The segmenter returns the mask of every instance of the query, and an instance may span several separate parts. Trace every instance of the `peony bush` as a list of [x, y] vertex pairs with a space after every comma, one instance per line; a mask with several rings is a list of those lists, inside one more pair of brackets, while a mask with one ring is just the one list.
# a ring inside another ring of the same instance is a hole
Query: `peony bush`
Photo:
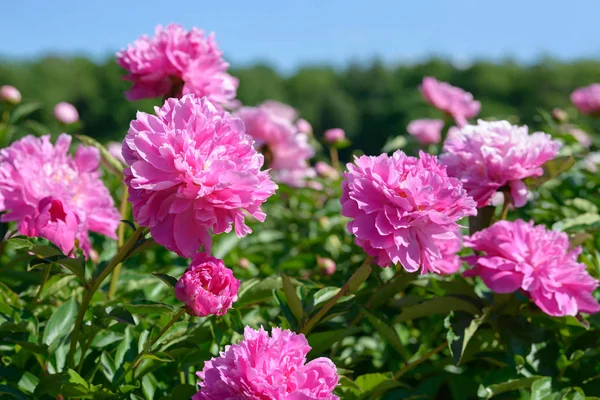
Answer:
[[121, 142], [101, 143], [85, 135], [85, 124], [74, 105], [63, 102], [54, 107], [55, 118], [68, 133], [27, 134], [22, 117], [31, 108], [15, 86], [0, 87], [0, 324], [0, 398], [48, 399], [366, 400], [371, 399], [590, 399], [600, 396], [600, 295], [598, 289], [600, 272], [600, 183], [596, 137], [584, 131], [584, 121], [597, 115], [597, 83], [574, 91], [571, 98], [581, 116], [561, 110], [541, 111], [540, 127], [519, 126], [514, 120], [472, 121], [486, 104], [460, 88], [427, 76], [420, 87], [424, 103], [438, 110], [440, 118], [415, 120], [379, 154], [349, 153], [351, 134], [338, 127], [317, 133], [293, 106], [269, 99], [258, 105], [236, 101], [237, 79], [232, 77], [214, 38], [199, 29], [170, 25], [156, 28], [154, 37], [142, 36], [116, 55], [130, 86], [127, 99], [155, 99], [154, 112], [137, 112]]

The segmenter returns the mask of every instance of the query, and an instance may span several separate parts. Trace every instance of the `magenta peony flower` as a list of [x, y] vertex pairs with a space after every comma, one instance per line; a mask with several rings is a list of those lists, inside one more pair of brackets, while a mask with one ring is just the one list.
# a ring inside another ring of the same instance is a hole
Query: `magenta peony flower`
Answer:
[[327, 258], [321, 257], [317, 255], [316, 257], [317, 263], [317, 265], [320, 271], [324, 274], [329, 276], [334, 274], [336, 270], [336, 265], [335, 261], [329, 258]]
[[527, 201], [528, 189], [522, 181], [524, 178], [543, 175], [542, 165], [556, 155], [560, 147], [560, 143], [551, 139], [551, 136], [542, 132], [536, 132], [530, 135], [526, 126], [520, 127], [511, 125], [506, 121], [488, 122], [479, 120], [477, 125], [467, 125], [449, 135], [444, 145], [444, 152], [440, 157], [440, 162], [448, 166], [448, 174], [461, 180], [464, 187], [475, 200], [479, 208], [488, 205], [495, 193], [503, 189], [510, 189], [514, 207], [522, 207]]
[[340, 178], [340, 172], [335, 168], [328, 164], [320, 161], [315, 164], [315, 170], [319, 176], [323, 177], [324, 178], [332, 180], [336, 180]]
[[294, 122], [297, 116], [296, 112], [292, 107], [273, 101], [268, 101], [257, 107], [243, 107], [238, 110], [235, 115], [244, 121], [247, 133], [255, 139], [256, 146], [266, 154], [268, 165], [273, 171], [274, 179], [291, 186], [297, 187], [305, 186], [305, 178], [316, 176], [308, 163], [308, 159], [314, 155], [314, 150], [309, 143], [307, 135], [299, 131]]
[[343, 141], [345, 138], [345, 132], [343, 129], [339, 128], [332, 128], [334, 129], [325, 130], [324, 135], [325, 140], [329, 143], [337, 143]]
[[116, 239], [115, 231], [120, 221], [120, 214], [115, 208], [111, 195], [100, 179], [99, 165], [100, 157], [98, 150], [91, 147], [79, 146], [74, 158], [68, 154], [71, 138], [68, 134], [61, 134], [53, 147], [49, 135], [39, 138], [29, 135], [7, 147], [0, 150], [0, 212], [9, 211], [1, 216], [2, 221], [17, 221], [19, 232], [30, 237], [41, 236], [56, 244], [65, 254], [69, 254], [75, 246], [76, 242], [86, 255], [90, 253], [91, 247], [87, 231], [96, 232]]
[[235, 278], [232, 271], [224, 265], [223, 261], [204, 253], [199, 253], [194, 256], [190, 266], [179, 280], [174, 289], [176, 298], [186, 304], [188, 311], [190, 314], [202, 317], [210, 315], [224, 315], [231, 307], [233, 302], [237, 301], [237, 295], [240, 285], [240, 281]]
[[243, 340], [226, 348], [218, 357], [206, 362], [202, 371], [196, 374], [203, 380], [199, 383], [200, 391], [191, 398], [195, 400], [252, 399], [263, 400], [340, 400], [333, 392], [339, 381], [335, 364], [329, 358], [318, 358], [306, 363], [306, 356], [311, 348], [304, 335], [274, 327], [270, 336], [263, 328], [256, 330], [246, 327]]
[[423, 95], [430, 104], [453, 117], [458, 125], [462, 126], [466, 124], [468, 119], [475, 117], [479, 114], [481, 105], [479, 101], [475, 101], [472, 94], [460, 88], [451, 85], [445, 82], [441, 82], [432, 77], [425, 77], [420, 88]]
[[191, 93], [201, 97], [206, 97], [217, 107], [233, 105], [239, 81], [227, 73], [229, 64], [222, 59], [222, 52], [219, 50], [212, 34], [206, 37], [203, 31], [195, 28], [188, 32], [180, 25], [172, 24], [165, 27], [157, 26], [154, 37], [143, 36], [117, 54], [117, 63], [129, 72], [124, 78], [133, 82], [133, 87], [125, 94], [128, 100], [158, 97], [180, 97], [185, 94]]
[[571, 95], [571, 100], [576, 107], [581, 113], [585, 114], [596, 115], [600, 115], [600, 83], [596, 83], [589, 86], [576, 89]]
[[462, 247], [462, 235], [458, 229], [455, 233], [454, 237], [449, 240], [444, 240], [434, 239], [434, 241], [438, 247], [441, 255], [441, 259], [435, 260], [432, 264], [432, 269], [428, 272], [433, 272], [441, 274], [451, 274], [455, 273], [460, 269], [462, 262], [458, 254]]
[[464, 274], [468, 276], [480, 276], [485, 284], [494, 292], [509, 293], [520, 289], [530, 296], [537, 306], [546, 313], [553, 316], [575, 315], [581, 312], [592, 313], [600, 311], [600, 306], [591, 294], [598, 286], [598, 281], [589, 275], [584, 264], [577, 262], [577, 258], [581, 251], [581, 247], [570, 251], [567, 233], [548, 230], [542, 225], [534, 226], [533, 221], [528, 223], [521, 220], [512, 221], [501, 221], [465, 239], [466, 246], [473, 248], [478, 254], [465, 259], [475, 267]]
[[436, 119], [419, 119], [411, 122], [407, 127], [407, 132], [418, 140], [421, 145], [438, 144], [441, 140], [441, 132], [444, 125], [444, 121]]
[[252, 231], [245, 223], [245, 211], [261, 222], [266, 218], [260, 207], [278, 187], [271, 181], [267, 171], [261, 171], [263, 156], [257, 153], [253, 146], [252, 138], [245, 134], [243, 121], [219, 110], [207, 99], [185, 94], [181, 99], [168, 99], [161, 108], [155, 108], [156, 116], [140, 112], [132, 123], [123, 144], [123, 155], [128, 166], [124, 171], [135, 219], [140, 225], [149, 227], [154, 238], [157, 242], [185, 257], [190, 257], [203, 247], [206, 252], [210, 251], [212, 240], [211, 235], [230, 231], [233, 223], [237, 235], [241, 238]]
[[412, 272], [421, 269], [422, 273], [439, 270], [435, 263], [443, 258], [436, 240], [455, 240], [457, 235], [457, 220], [465, 216], [476, 214], [475, 202], [468, 196], [458, 180], [447, 176], [445, 167], [438, 165], [436, 157], [420, 151], [420, 158], [410, 157], [401, 151], [397, 151], [391, 156], [385, 154], [375, 157], [363, 156], [355, 159], [355, 164], [348, 164], [342, 187], [342, 215], [353, 219], [348, 224], [348, 231], [355, 235], [356, 243], [364, 249], [367, 254], [376, 257], [376, 262], [383, 268], [400, 262], [406, 270]]
[[67, 125], [72, 124], [79, 121], [79, 115], [77, 110], [72, 104], [65, 102], [61, 102], [55, 105], [54, 111], [54, 115], [57, 120], [61, 123]]
[[19, 90], [12, 86], [8, 85], [3, 85], [5, 86], [0, 87], [0, 101], [8, 103], [15, 105], [20, 103], [22, 98]]

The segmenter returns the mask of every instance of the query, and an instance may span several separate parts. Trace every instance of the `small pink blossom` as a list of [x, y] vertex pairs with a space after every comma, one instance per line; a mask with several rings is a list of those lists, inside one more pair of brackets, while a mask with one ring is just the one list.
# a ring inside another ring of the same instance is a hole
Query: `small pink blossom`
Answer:
[[240, 281], [235, 278], [232, 271], [226, 267], [222, 260], [213, 257], [204, 253], [198, 253], [193, 258], [190, 266], [176, 284], [174, 289], [176, 298], [186, 304], [189, 313], [193, 315], [202, 317], [210, 315], [223, 315], [230, 309], [232, 305], [237, 299], [237, 295], [240, 285]]
[[596, 83], [586, 87], [582, 87], [575, 90], [571, 95], [571, 100], [576, 107], [581, 113], [585, 114], [596, 115], [600, 115], [600, 83]]
[[306, 120], [302, 118], [301, 118], [297, 120], [296, 124], [297, 130], [308, 135], [312, 134], [313, 130], [311, 124]]
[[591, 293], [598, 287], [598, 281], [589, 275], [584, 264], [577, 262], [577, 258], [581, 251], [581, 247], [571, 250], [567, 234], [560, 232], [548, 230], [542, 225], [534, 226], [533, 221], [528, 223], [521, 220], [513, 221], [500, 221], [488, 228], [478, 232], [465, 240], [466, 246], [473, 248], [478, 254], [465, 259], [475, 267], [467, 272], [466, 276], [480, 276], [485, 284], [493, 291], [499, 293], [507, 293], [522, 290], [546, 313], [553, 316], [576, 315], [581, 312], [586, 313], [594, 313], [600, 311], [600, 306]]
[[273, 101], [268, 101], [257, 107], [242, 107], [234, 114], [244, 121], [247, 133], [253, 137], [257, 148], [265, 154], [269, 168], [273, 171], [274, 180], [296, 187], [306, 186], [305, 178], [315, 177], [314, 170], [309, 166], [308, 161], [314, 154], [314, 150], [310, 144], [306, 133], [300, 132], [294, 123], [297, 116], [296, 111], [290, 106]]
[[480, 102], [473, 99], [473, 95], [458, 87], [453, 86], [445, 82], [441, 82], [432, 77], [425, 77], [420, 88], [423, 95], [430, 104], [453, 117], [458, 125], [462, 126], [466, 124], [468, 119], [476, 117], [479, 114], [481, 106]]
[[267, 171], [261, 171], [264, 159], [254, 148], [252, 138], [245, 133], [243, 122], [227, 113], [220, 111], [206, 98], [198, 98], [193, 95], [185, 95], [181, 99], [169, 98], [161, 108], [155, 108], [156, 115], [138, 112], [137, 119], [132, 121], [127, 135], [123, 143], [123, 155], [128, 166], [124, 171], [135, 220], [142, 226], [149, 227], [153, 237], [160, 244], [185, 257], [190, 257], [203, 248], [208, 253], [212, 244], [212, 235], [231, 231], [233, 225], [238, 236], [243, 237], [252, 231], [245, 223], [246, 212], [261, 222], [266, 218], [260, 207], [278, 188], [271, 180]]
[[536, 132], [530, 135], [526, 126], [520, 127], [511, 125], [508, 121], [487, 122], [479, 120], [477, 125], [467, 125], [453, 132], [446, 140], [444, 146], [444, 152], [440, 157], [440, 162], [448, 166], [448, 174], [459, 179], [469, 194], [477, 201], [478, 208], [488, 205], [495, 193], [503, 189], [509, 189], [515, 207], [521, 207], [527, 202], [528, 190], [522, 180], [532, 176], [539, 176], [543, 174], [543, 164], [555, 157], [561, 145], [558, 141], [552, 140], [551, 136], [542, 132]]
[[202, 371], [197, 373], [201, 380], [199, 392], [192, 397], [193, 400], [222, 400], [226, 399], [281, 400], [340, 400], [333, 392], [338, 383], [337, 367], [330, 359], [322, 357], [306, 363], [306, 356], [311, 348], [304, 335], [274, 327], [270, 336], [263, 328], [256, 330], [246, 327], [243, 340], [226, 348], [219, 356], [206, 362]]
[[418, 140], [421, 145], [438, 144], [441, 140], [441, 132], [444, 126], [444, 121], [436, 119], [419, 119], [411, 122], [407, 127], [407, 132]]
[[420, 151], [420, 158], [410, 157], [401, 151], [397, 151], [391, 156], [385, 154], [375, 157], [363, 156], [355, 159], [355, 163], [346, 165], [349, 171], [345, 173], [342, 188], [342, 215], [353, 219], [348, 224], [348, 229], [355, 237], [356, 243], [364, 249], [366, 253], [376, 258], [376, 262], [383, 267], [399, 263], [408, 271], [437, 272], [436, 262], [443, 258], [437, 240], [455, 240], [458, 234], [456, 221], [465, 216], [476, 214], [475, 202], [467, 194], [458, 180], [447, 176], [445, 167], [438, 164], [436, 157]]
[[340, 172], [336, 169], [330, 165], [324, 162], [320, 161], [315, 164], [315, 170], [318, 175], [324, 178], [332, 180], [336, 180], [340, 178]]
[[5, 86], [0, 87], [0, 101], [6, 102], [15, 105], [20, 103], [22, 98], [19, 90], [12, 86], [8, 85], [3, 85]]
[[72, 104], [65, 102], [61, 102], [55, 105], [54, 111], [54, 115], [57, 120], [61, 123], [67, 125], [72, 124], [79, 121], [79, 114], [76, 108]]
[[329, 258], [321, 257], [317, 255], [316, 257], [317, 263], [317, 265], [320, 271], [324, 274], [329, 276], [334, 274], [336, 270], [336, 265], [335, 261]]
[[339, 128], [332, 128], [334, 129], [325, 130], [324, 135], [325, 140], [329, 143], [337, 143], [342, 141], [345, 140], [345, 132], [343, 129]]
[[178, 97], [191, 93], [201, 97], [206, 97], [217, 107], [233, 105], [239, 81], [227, 73], [229, 64], [223, 60], [222, 53], [218, 48], [213, 35], [205, 36], [204, 32], [196, 28], [186, 31], [181, 25], [171, 24], [165, 27], [157, 26], [154, 37], [143, 36], [117, 54], [117, 63], [129, 73], [123, 78], [133, 82], [133, 86], [126, 94], [127, 99], [132, 100], [157, 97]]
[[29, 135], [5, 148], [0, 150], [0, 212], [8, 211], [0, 217], [3, 222], [16, 221], [21, 234], [29, 236], [41, 236], [53, 242], [66, 254], [71, 253], [76, 241], [87, 256], [91, 250], [91, 245], [88, 235], [88, 231], [96, 232], [116, 239], [115, 231], [121, 219], [108, 190], [101, 181], [99, 168], [100, 158], [98, 150], [91, 147], [80, 146], [73, 158], [68, 152], [72, 138], [66, 134], [61, 134], [53, 146], [49, 136], [36, 137]]

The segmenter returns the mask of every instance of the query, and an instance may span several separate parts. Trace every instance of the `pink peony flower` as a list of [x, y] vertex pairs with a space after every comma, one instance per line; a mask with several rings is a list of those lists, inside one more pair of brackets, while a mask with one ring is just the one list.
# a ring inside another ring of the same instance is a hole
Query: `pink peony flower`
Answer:
[[125, 161], [122, 154], [122, 144], [117, 142], [109, 142], [107, 145], [107, 149], [110, 154], [116, 159], [120, 161], [125, 165]]
[[513, 221], [500, 221], [488, 228], [478, 232], [465, 240], [466, 246], [473, 248], [478, 254], [465, 259], [475, 267], [464, 274], [468, 276], [480, 276], [485, 284], [494, 292], [509, 293], [521, 289], [546, 313], [553, 316], [575, 315], [581, 312], [592, 313], [600, 311], [600, 306], [591, 294], [598, 286], [598, 281], [589, 275], [584, 264], [577, 262], [577, 258], [582, 248], [570, 249], [567, 233], [548, 230], [542, 225], [534, 226], [533, 221], [528, 223], [521, 220]]
[[576, 107], [581, 113], [585, 114], [596, 115], [600, 115], [600, 83], [596, 83], [589, 86], [576, 89], [571, 95], [571, 100]]
[[460, 88], [451, 85], [445, 82], [441, 82], [432, 77], [425, 77], [420, 88], [423, 95], [430, 104], [453, 117], [458, 125], [462, 126], [466, 124], [468, 119], [475, 117], [479, 114], [481, 105], [479, 101], [475, 101], [472, 94]]
[[324, 162], [319, 161], [315, 165], [315, 170], [318, 175], [324, 178], [332, 180], [336, 180], [340, 178], [340, 172], [336, 169], [330, 165]]
[[528, 177], [543, 175], [542, 165], [556, 155], [560, 147], [560, 143], [551, 139], [551, 136], [542, 132], [536, 132], [530, 135], [526, 126], [520, 127], [511, 125], [506, 121], [488, 122], [479, 120], [477, 125], [467, 125], [449, 135], [444, 145], [444, 152], [440, 157], [440, 162], [448, 166], [448, 174], [461, 180], [464, 187], [475, 200], [479, 208], [488, 205], [495, 193], [505, 188], [510, 190], [514, 207], [522, 207], [527, 201], [528, 190], [522, 180]]
[[329, 258], [327, 258], [321, 257], [317, 255], [316, 258], [318, 267], [321, 272], [329, 276], [334, 274], [336, 270], [336, 265], [335, 261]]
[[188, 311], [190, 314], [202, 317], [210, 315], [224, 315], [231, 307], [233, 302], [237, 301], [237, 295], [240, 285], [240, 281], [235, 278], [232, 271], [224, 265], [223, 261], [204, 253], [199, 253], [194, 256], [190, 266], [179, 280], [174, 289], [176, 298], [186, 304]]
[[199, 383], [200, 391], [191, 398], [195, 400], [252, 399], [263, 400], [340, 400], [333, 392], [338, 383], [336, 365], [329, 358], [318, 358], [306, 363], [306, 356], [311, 348], [304, 335], [274, 327], [270, 336], [263, 328], [256, 330], [246, 327], [243, 340], [226, 348], [218, 357], [206, 362], [202, 371], [196, 374], [203, 380]]
[[243, 121], [219, 110], [207, 99], [185, 94], [181, 99], [168, 99], [161, 108], [155, 108], [156, 116], [140, 112], [132, 123], [123, 144], [123, 155], [128, 166], [124, 171], [125, 181], [128, 186], [135, 220], [141, 225], [149, 227], [154, 238], [157, 242], [185, 257], [190, 257], [203, 247], [206, 252], [210, 251], [212, 240], [211, 235], [230, 231], [234, 224], [236, 234], [241, 238], [252, 231], [245, 223], [245, 211], [261, 222], [266, 218], [260, 207], [278, 187], [270, 179], [268, 172], [259, 170], [263, 164], [263, 156], [257, 153], [253, 146], [252, 138], [245, 134]]
[[79, 115], [77, 110], [72, 104], [65, 102], [61, 102], [55, 105], [54, 111], [54, 115], [57, 120], [61, 123], [67, 125], [72, 124], [79, 121]]
[[120, 221], [120, 214], [115, 208], [111, 195], [100, 179], [99, 165], [100, 159], [98, 150], [91, 147], [79, 146], [74, 159], [68, 153], [72, 138], [66, 134], [61, 134], [53, 147], [49, 135], [39, 138], [29, 135], [7, 147], [0, 150], [0, 211], [9, 211], [1, 216], [2, 222], [17, 221], [19, 232], [30, 237], [41, 236], [56, 244], [65, 254], [69, 254], [75, 246], [76, 241], [86, 255], [92, 250], [87, 231], [96, 232], [116, 239], [115, 231]]
[[438, 144], [441, 140], [441, 132], [444, 125], [444, 121], [435, 119], [419, 119], [411, 122], [407, 127], [407, 132], [418, 140], [421, 145]]
[[343, 141], [345, 138], [345, 133], [343, 129], [339, 128], [332, 128], [334, 129], [325, 130], [324, 135], [325, 140], [329, 143], [337, 143]]
[[445, 240], [433, 239], [440, 250], [441, 258], [433, 262], [431, 272], [442, 274], [452, 274], [457, 272], [463, 264], [458, 254], [462, 247], [462, 235], [458, 229], [455, 233], [454, 237], [449, 240]]
[[224, 61], [212, 34], [206, 37], [203, 31], [195, 28], [187, 32], [181, 25], [171, 24], [164, 28], [160, 25], [156, 27], [155, 36], [151, 38], [143, 36], [117, 54], [117, 63], [129, 72], [124, 78], [133, 82], [133, 87], [125, 94], [128, 100], [158, 97], [180, 97], [185, 94], [191, 93], [201, 97], [207, 97], [216, 107], [231, 106], [236, 96], [238, 80], [227, 73], [229, 64]]
[[342, 187], [342, 215], [353, 219], [348, 224], [348, 231], [355, 235], [356, 243], [364, 249], [366, 253], [376, 258], [376, 262], [383, 268], [400, 262], [406, 270], [412, 272], [421, 269], [422, 273], [440, 270], [434, 264], [443, 258], [437, 240], [455, 240], [457, 236], [457, 220], [465, 216], [476, 214], [475, 202], [467, 194], [458, 180], [447, 176], [445, 167], [438, 165], [436, 157], [420, 151], [420, 158], [410, 157], [401, 151], [397, 151], [391, 156], [385, 154], [375, 157], [363, 156], [355, 159], [355, 164], [348, 164]]
[[313, 130], [311, 124], [306, 120], [301, 118], [297, 120], [296, 125], [297, 129], [301, 132], [309, 135], [312, 134]]
[[3, 85], [5, 86], [0, 87], [0, 101], [6, 102], [15, 105], [20, 103], [22, 98], [19, 90], [12, 86], [8, 85]]
[[274, 179], [291, 186], [297, 187], [305, 186], [305, 178], [316, 176], [310, 167], [307, 160], [314, 155], [314, 150], [308, 142], [308, 137], [305, 133], [299, 132], [294, 123], [297, 115], [295, 110], [291, 107], [274, 101], [268, 101], [257, 107], [243, 107], [238, 110], [235, 115], [244, 121], [247, 133], [255, 139], [256, 146], [266, 154], [269, 166], [273, 170]]

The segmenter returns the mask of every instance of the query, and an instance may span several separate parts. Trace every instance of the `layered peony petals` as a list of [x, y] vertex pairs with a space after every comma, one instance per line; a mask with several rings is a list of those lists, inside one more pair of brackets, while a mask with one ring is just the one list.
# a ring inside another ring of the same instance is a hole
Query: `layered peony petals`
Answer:
[[436, 119], [419, 119], [411, 122], [407, 127], [407, 132], [414, 137], [415, 137], [420, 144], [425, 146], [431, 144], [438, 144], [441, 140], [441, 132], [444, 125], [444, 121]]
[[479, 113], [481, 105], [479, 101], [474, 100], [472, 94], [458, 87], [453, 86], [445, 82], [441, 82], [432, 77], [425, 77], [420, 88], [423, 95], [429, 103], [438, 109], [446, 113], [454, 118], [458, 126], [462, 126], [466, 124], [468, 119], [476, 117]]
[[596, 83], [585, 87], [579, 88], [574, 91], [571, 95], [571, 101], [581, 113], [585, 114], [596, 115], [600, 115], [600, 83]]

